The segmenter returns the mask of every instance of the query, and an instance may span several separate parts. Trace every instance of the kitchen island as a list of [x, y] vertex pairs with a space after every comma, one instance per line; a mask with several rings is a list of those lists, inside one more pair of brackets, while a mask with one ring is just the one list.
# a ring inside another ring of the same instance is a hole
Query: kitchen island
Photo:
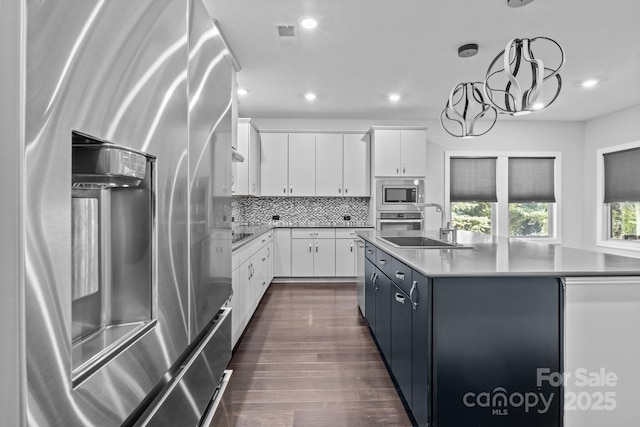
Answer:
[[[357, 233], [365, 242], [364, 263], [365, 273], [358, 286], [364, 286], [365, 300], [364, 313], [374, 337], [404, 400], [419, 426], [549, 426], [632, 425], [634, 404], [625, 409], [617, 406], [624, 401], [633, 402], [633, 390], [627, 395], [616, 395], [616, 382], [594, 383], [589, 387], [577, 383], [575, 374], [606, 376], [612, 365], [617, 372], [609, 372], [617, 377], [623, 373], [627, 380], [638, 378], [638, 370], [633, 362], [617, 363], [611, 355], [601, 351], [597, 336], [607, 336], [602, 330], [592, 340], [581, 325], [599, 313], [593, 305], [599, 293], [609, 295], [603, 303], [610, 311], [620, 306], [616, 293], [632, 299], [622, 302], [634, 308], [640, 307], [640, 297], [633, 290], [640, 288], [640, 260], [565, 247], [459, 232], [459, 241], [464, 247], [452, 249], [402, 249], [383, 240], [390, 232], [362, 231]], [[613, 348], [626, 349], [629, 343], [610, 341]], [[422, 236], [438, 239], [437, 232], [427, 232]], [[570, 376], [560, 377], [565, 371], [575, 375], [568, 383]]]

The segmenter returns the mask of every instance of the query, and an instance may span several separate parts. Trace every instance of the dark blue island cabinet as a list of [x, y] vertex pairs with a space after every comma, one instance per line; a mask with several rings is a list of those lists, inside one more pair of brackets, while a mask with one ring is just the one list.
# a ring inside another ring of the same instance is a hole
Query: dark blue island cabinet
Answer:
[[563, 285], [560, 279], [551, 277], [426, 277], [374, 246], [367, 256], [365, 284], [365, 314], [373, 334], [402, 396], [418, 426], [453, 427], [551, 427], [562, 426], [563, 389], [554, 380], [563, 367], [562, 355], [563, 343], [562, 329]]

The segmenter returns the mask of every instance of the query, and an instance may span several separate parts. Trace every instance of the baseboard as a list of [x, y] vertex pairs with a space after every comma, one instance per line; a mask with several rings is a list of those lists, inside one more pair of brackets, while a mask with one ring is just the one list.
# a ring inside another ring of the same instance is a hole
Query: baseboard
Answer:
[[272, 281], [272, 283], [339, 283], [352, 284], [356, 282], [356, 277], [275, 277]]

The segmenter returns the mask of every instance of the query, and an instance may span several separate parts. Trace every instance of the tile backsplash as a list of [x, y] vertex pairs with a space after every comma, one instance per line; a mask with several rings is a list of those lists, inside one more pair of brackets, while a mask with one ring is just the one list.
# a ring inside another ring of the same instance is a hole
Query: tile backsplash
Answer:
[[350, 221], [367, 222], [369, 209], [369, 202], [370, 198], [366, 197], [243, 197], [235, 196], [232, 200], [232, 214], [235, 223], [255, 223], [272, 221], [274, 215], [280, 215], [279, 221], [303, 224], [310, 223], [343, 221], [343, 216], [347, 214], [351, 217]]

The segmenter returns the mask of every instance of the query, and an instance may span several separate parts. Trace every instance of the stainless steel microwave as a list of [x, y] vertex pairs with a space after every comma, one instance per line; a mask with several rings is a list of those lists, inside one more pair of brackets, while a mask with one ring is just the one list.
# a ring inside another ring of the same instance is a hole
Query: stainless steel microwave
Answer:
[[413, 203], [424, 203], [424, 179], [382, 179], [376, 181], [376, 207], [377, 211], [414, 211], [417, 209]]

